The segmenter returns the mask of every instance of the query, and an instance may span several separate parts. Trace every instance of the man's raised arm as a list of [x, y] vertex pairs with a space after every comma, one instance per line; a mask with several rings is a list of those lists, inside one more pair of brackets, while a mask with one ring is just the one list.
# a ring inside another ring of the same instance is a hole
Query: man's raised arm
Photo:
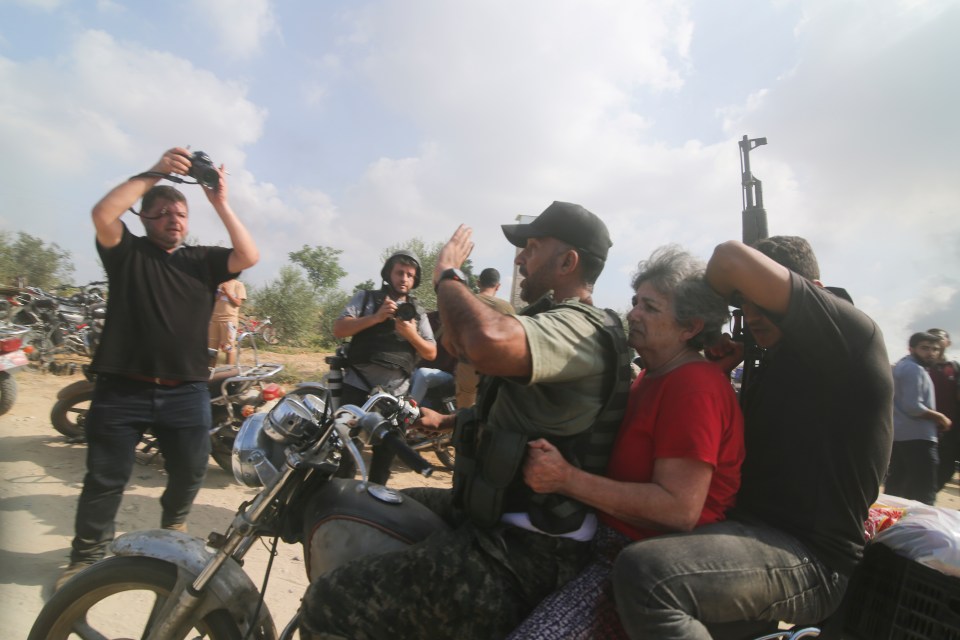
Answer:
[[716, 247], [706, 269], [706, 278], [713, 289], [729, 301], [736, 291], [745, 299], [769, 311], [776, 313], [785, 313], [788, 307], [791, 293], [790, 282], [790, 271], [762, 253], [738, 241], [728, 241]]
[[[227, 268], [232, 273], [238, 273], [256, 264], [259, 259], [259, 252], [253, 239], [246, 228], [233, 211], [228, 202], [228, 191], [224, 166], [222, 165], [217, 169], [219, 176], [219, 182], [217, 188], [213, 189], [203, 188], [204, 193], [223, 223], [231, 240], [232, 251], [228, 259]], [[187, 165], [188, 170], [190, 165], [188, 160]]]
[[513, 316], [503, 314], [481, 301], [462, 283], [451, 280], [439, 281], [440, 275], [448, 269], [460, 267], [472, 251], [471, 228], [461, 225], [442, 249], [437, 258], [433, 280], [437, 290], [437, 297], [444, 337], [458, 357], [471, 363], [480, 372], [487, 375], [528, 378], [532, 372], [532, 361], [523, 324]]

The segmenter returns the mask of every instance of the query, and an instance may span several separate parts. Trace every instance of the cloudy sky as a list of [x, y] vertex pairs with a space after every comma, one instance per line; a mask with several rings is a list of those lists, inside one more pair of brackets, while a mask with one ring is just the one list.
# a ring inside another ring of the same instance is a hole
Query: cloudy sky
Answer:
[[[625, 310], [635, 263], [663, 243], [677, 242], [705, 259], [718, 242], [740, 236], [741, 189], [738, 141], [744, 134], [769, 140], [750, 155], [754, 173], [763, 183], [770, 233], [808, 236], [819, 256], [825, 283], [844, 286], [884, 330], [892, 361], [903, 355], [908, 334], [937, 324], [960, 336], [960, 85], [955, 74], [960, 55], [960, 3], [956, 0], [561, 0], [369, 1], [169, 0], [163, 3], [53, 0], [0, 0], [0, 230], [27, 232], [71, 250], [78, 282], [99, 277], [88, 210], [110, 186], [150, 167], [169, 147], [190, 145], [228, 166], [233, 207], [257, 236], [263, 258], [244, 278], [255, 285], [273, 279], [291, 251], [309, 243], [343, 249], [344, 289], [378, 275], [381, 250], [410, 238], [444, 241], [462, 221], [475, 229], [474, 264], [510, 273], [513, 252], [498, 228], [521, 215], [536, 215], [555, 199], [580, 203], [604, 218], [615, 242], [595, 299], [601, 305]], [[192, 209], [192, 234], [207, 243], [225, 243], [226, 235], [197, 187], [185, 187]]]

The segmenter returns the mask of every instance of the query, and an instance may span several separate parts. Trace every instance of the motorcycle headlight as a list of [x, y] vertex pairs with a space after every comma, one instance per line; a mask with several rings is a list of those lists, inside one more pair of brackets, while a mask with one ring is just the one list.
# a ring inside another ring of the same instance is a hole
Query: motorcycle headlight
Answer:
[[298, 397], [302, 403], [310, 412], [315, 421], [320, 422], [324, 419], [326, 412], [326, 405], [324, 400], [318, 396], [313, 394], [308, 394]]
[[263, 486], [270, 477], [278, 474], [284, 462], [283, 446], [264, 434], [264, 422], [267, 414], [257, 413], [249, 417], [240, 428], [234, 442], [232, 454], [232, 468], [235, 479], [242, 484], [252, 487]]
[[299, 442], [314, 425], [312, 412], [299, 400], [295, 398], [284, 398], [268, 412], [263, 431], [272, 439], [279, 443], [285, 444]]

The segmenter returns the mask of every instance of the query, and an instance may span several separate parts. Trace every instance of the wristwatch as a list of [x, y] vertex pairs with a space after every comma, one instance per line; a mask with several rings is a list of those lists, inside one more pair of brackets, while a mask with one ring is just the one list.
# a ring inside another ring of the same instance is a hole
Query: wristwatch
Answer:
[[460, 269], [454, 268], [450, 268], [445, 270], [441, 273], [435, 286], [435, 292], [438, 288], [441, 281], [448, 280], [454, 280], [462, 283], [466, 285], [467, 283], [467, 277]]

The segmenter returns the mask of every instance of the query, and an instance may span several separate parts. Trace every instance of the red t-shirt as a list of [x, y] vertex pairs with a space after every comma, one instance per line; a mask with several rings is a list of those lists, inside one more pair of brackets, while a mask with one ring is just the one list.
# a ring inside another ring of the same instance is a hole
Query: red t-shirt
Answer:
[[[740, 483], [740, 467], [744, 457], [743, 420], [736, 396], [729, 381], [715, 364], [707, 362], [694, 362], [682, 366], [661, 377], [648, 378], [642, 373], [632, 385], [627, 409], [607, 469], [608, 477], [621, 481], [647, 483], [652, 479], [655, 460], [659, 458], [687, 458], [709, 463], [715, 468], [698, 526], [723, 520], [728, 509], [733, 506]], [[663, 530], [637, 528], [600, 511], [599, 517], [602, 522], [636, 540], [663, 534]]]

